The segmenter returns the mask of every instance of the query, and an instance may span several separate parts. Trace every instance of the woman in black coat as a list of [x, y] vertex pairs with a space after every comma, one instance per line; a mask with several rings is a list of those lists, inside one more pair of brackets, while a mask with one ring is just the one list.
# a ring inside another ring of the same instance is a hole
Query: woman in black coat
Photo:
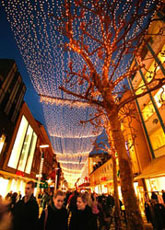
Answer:
[[38, 230], [56, 230], [54, 229], [61, 230], [68, 230], [68, 219], [67, 210], [63, 207], [64, 199], [65, 197], [63, 192], [61, 191], [57, 191], [53, 198], [53, 202], [48, 206], [48, 208], [43, 211], [40, 218], [38, 225]]
[[92, 212], [91, 208], [87, 205], [87, 198], [85, 194], [79, 194], [77, 198], [77, 209], [73, 212], [72, 213], [71, 219], [70, 221], [69, 230], [97, 230], [97, 222], [95, 217], [93, 213]]

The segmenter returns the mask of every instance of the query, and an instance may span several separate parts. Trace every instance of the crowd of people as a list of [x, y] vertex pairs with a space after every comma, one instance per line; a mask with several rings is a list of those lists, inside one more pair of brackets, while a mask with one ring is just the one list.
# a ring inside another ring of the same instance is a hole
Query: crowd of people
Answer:
[[163, 189], [161, 194], [158, 192], [152, 192], [151, 197], [151, 199], [149, 199], [149, 197], [147, 193], [145, 195], [145, 202], [144, 206], [145, 210], [145, 213], [148, 223], [151, 223], [153, 225], [154, 229], [159, 230], [165, 229], [165, 192]]
[[[38, 195], [37, 200], [33, 194], [35, 185], [33, 181], [28, 181], [25, 187], [25, 195], [23, 198], [20, 193], [13, 193], [11, 192], [6, 195], [5, 200], [0, 197], [0, 230], [44, 230], [51, 230], [55, 229], [66, 230], [85, 230], [110, 229], [111, 215], [114, 205], [114, 200], [112, 196], [98, 196], [94, 193], [92, 194], [87, 192], [83, 193], [78, 193], [77, 191], [65, 193], [59, 190], [55, 194], [51, 193], [49, 194], [46, 192]], [[42, 209], [41, 213], [38, 212]]]
[[[0, 195], [0, 230], [52, 230], [56, 229], [61, 230], [109, 230], [114, 216], [114, 207], [115, 205], [113, 196], [109, 195], [103, 195], [99, 196], [95, 193], [87, 192], [82, 193], [77, 191], [65, 193], [59, 190], [54, 193], [56, 194], [44, 192], [38, 195], [37, 200], [33, 194], [35, 185], [33, 181], [28, 181], [25, 187], [25, 195], [23, 198], [20, 193], [8, 193], [4, 200]], [[152, 223], [154, 227], [154, 230], [163, 230], [165, 226], [165, 208], [164, 204], [165, 200], [165, 195], [162, 191], [162, 198], [161, 200], [160, 195], [153, 192], [150, 201], [146, 195], [145, 207], [145, 211], [148, 222]], [[122, 207], [122, 202], [120, 200], [120, 206]], [[121, 209], [122, 214], [122, 208]]]

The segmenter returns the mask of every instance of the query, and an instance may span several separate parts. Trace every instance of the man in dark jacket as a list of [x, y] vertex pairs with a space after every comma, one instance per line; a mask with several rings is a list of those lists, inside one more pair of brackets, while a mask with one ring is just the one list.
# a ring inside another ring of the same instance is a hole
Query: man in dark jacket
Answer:
[[35, 185], [33, 181], [28, 181], [25, 187], [25, 197], [17, 203], [16, 204], [13, 210], [13, 230], [35, 230], [36, 228], [36, 224], [38, 219], [39, 211], [38, 205], [36, 199], [33, 195]]

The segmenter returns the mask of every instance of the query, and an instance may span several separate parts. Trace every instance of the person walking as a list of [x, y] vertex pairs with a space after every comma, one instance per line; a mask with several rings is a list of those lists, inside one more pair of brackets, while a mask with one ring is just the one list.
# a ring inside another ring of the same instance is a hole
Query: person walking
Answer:
[[87, 205], [88, 201], [86, 195], [87, 194], [79, 194], [77, 198], [77, 208], [76, 210], [72, 212], [72, 214], [69, 226], [69, 230], [97, 230], [97, 224], [96, 219], [93, 213], [92, 214], [92, 209]]
[[59, 190], [54, 194], [53, 199], [53, 201], [48, 206], [45, 210], [44, 209], [39, 220], [37, 229], [40, 230], [55, 230], [53, 229], [62, 230], [68, 230], [68, 217], [66, 208], [64, 208], [63, 203], [64, 205], [64, 200], [65, 196], [63, 192]]
[[68, 206], [68, 212], [71, 213], [69, 212], [74, 212], [76, 210], [77, 206], [76, 207], [77, 198], [79, 193], [75, 190], [69, 197], [68, 199], [68, 203], [67, 208]]
[[26, 183], [25, 190], [25, 195], [22, 200], [18, 201], [13, 209], [13, 230], [36, 230], [36, 225], [38, 220], [39, 210], [39, 208], [36, 199], [33, 195], [35, 184], [33, 181], [30, 181]]

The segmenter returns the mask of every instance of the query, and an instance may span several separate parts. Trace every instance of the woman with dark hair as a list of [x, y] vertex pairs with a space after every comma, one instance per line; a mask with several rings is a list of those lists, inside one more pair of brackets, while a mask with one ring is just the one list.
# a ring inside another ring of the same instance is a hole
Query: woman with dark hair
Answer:
[[73, 212], [72, 213], [71, 219], [70, 221], [69, 230], [97, 230], [97, 224], [96, 219], [93, 213], [92, 212], [91, 208], [87, 205], [88, 202], [86, 194], [79, 194], [77, 198], [77, 209]]
[[39, 220], [38, 226], [38, 230], [52, 230], [56, 229], [61, 230], [67, 230], [68, 228], [68, 224], [67, 226], [68, 219], [67, 210], [63, 207], [65, 195], [64, 194], [62, 191], [58, 190], [54, 195], [53, 198], [53, 202], [44, 210], [43, 211]]

